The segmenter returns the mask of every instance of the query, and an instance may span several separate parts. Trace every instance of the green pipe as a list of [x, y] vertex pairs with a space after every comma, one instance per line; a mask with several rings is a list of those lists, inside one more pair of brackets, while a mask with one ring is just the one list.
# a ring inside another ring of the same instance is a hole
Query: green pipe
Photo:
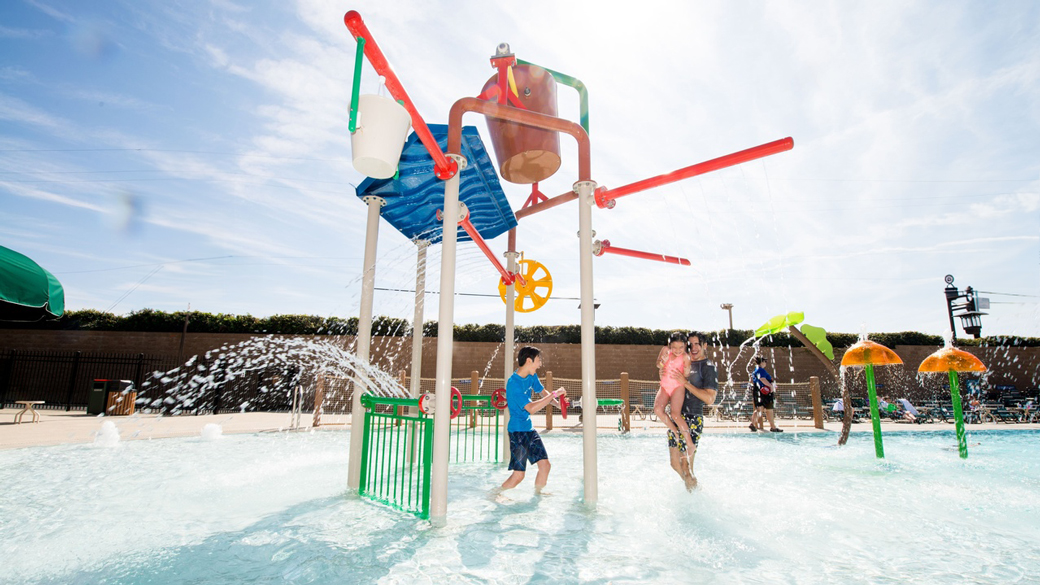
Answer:
[[571, 87], [578, 91], [580, 99], [580, 123], [587, 135], [589, 132], [589, 116], [588, 93], [586, 87], [583, 82], [573, 77], [536, 64], [519, 59], [517, 59], [517, 64], [528, 65], [532, 65], [540, 67], [548, 72], [553, 76], [555, 80]]
[[353, 82], [351, 102], [349, 112], [349, 131], [352, 133], [356, 131], [356, 125], [357, 111], [359, 99], [359, 90], [364, 53], [365, 39], [362, 37], [357, 37], [357, 46]]
[[395, 406], [402, 406], [419, 408], [419, 398], [413, 398], [380, 397], [370, 394], [363, 394], [361, 398], [362, 406], [366, 408], [371, 408], [378, 405]]
[[968, 455], [962, 405], [960, 397], [958, 374], [952, 369], [948, 371], [950, 384], [951, 398], [954, 411], [956, 435], [958, 440], [958, 446], [960, 458], [967, 459]]
[[872, 364], [866, 364], [865, 370], [870, 406], [875, 447], [876, 454], [877, 458], [884, 459], [884, 453], [880, 423], [879, 411], [873, 366]]
[[368, 467], [371, 463], [369, 455], [370, 437], [372, 424], [370, 411], [366, 411], [364, 419], [363, 430], [363, 436], [360, 471], [359, 494], [363, 495], [368, 493]]
[[424, 425], [424, 435], [422, 475], [422, 495], [421, 508], [419, 516], [424, 519], [429, 518], [430, 498], [430, 486], [432, 465], [433, 437], [433, 425], [431, 420]]
[[[393, 471], [393, 483], [391, 491], [396, 502], [403, 502], [403, 500], [398, 492], [398, 477], [404, 469], [400, 465], [400, 443], [401, 427], [397, 425], [398, 421], [393, 421], [391, 428], [393, 433], [394, 445], [391, 450], [391, 467]], [[403, 480], [401, 484], [403, 487]]]

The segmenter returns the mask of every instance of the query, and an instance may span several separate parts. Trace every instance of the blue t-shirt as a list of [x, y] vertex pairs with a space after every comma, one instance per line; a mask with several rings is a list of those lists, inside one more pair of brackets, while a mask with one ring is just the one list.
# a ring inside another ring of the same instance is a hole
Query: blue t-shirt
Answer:
[[524, 407], [532, 401], [532, 391], [541, 392], [544, 388], [536, 374], [532, 374], [522, 378], [515, 371], [506, 382], [506, 390], [507, 405], [510, 417], [507, 428], [508, 432], [532, 431], [534, 428], [529, 413]]
[[752, 375], [752, 379], [757, 389], [761, 390], [763, 386], [761, 379], [768, 381], [772, 385], [773, 380], [770, 374], [765, 368], [758, 366], [754, 371]]

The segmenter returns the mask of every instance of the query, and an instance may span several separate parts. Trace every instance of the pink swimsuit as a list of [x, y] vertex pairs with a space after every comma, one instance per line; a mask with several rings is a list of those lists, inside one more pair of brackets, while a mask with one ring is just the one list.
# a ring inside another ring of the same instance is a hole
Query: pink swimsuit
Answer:
[[661, 378], [661, 387], [670, 398], [674, 391], [684, 385], [684, 382], [675, 379], [672, 374], [675, 372], [682, 373], [684, 365], [684, 355], [674, 356], [669, 352], [668, 357], [664, 363], [663, 372]]

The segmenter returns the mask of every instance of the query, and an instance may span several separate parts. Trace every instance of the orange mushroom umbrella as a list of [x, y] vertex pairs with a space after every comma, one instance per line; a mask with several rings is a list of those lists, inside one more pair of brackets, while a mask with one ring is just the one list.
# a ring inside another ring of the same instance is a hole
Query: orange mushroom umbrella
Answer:
[[902, 365], [902, 361], [894, 351], [875, 342], [867, 340], [861, 340], [849, 348], [843, 356], [841, 363], [842, 367], [863, 367], [865, 371], [870, 407], [876, 454], [877, 458], [884, 458], [884, 453], [881, 433], [879, 411], [873, 367], [877, 365]]
[[954, 411], [955, 424], [960, 458], [968, 457], [966, 434], [964, 425], [962, 404], [960, 398], [959, 383], [957, 372], [984, 372], [988, 369], [977, 357], [968, 352], [951, 347], [944, 347], [926, 358], [917, 369], [921, 373], [947, 373], [949, 377], [951, 396], [951, 401]]
[[850, 347], [842, 357], [841, 366], [855, 366], [860, 367], [868, 365], [900, 365], [904, 363], [895, 352], [888, 348], [875, 342], [867, 340], [862, 340]]
[[934, 353], [925, 359], [917, 370], [922, 373], [945, 373], [951, 370], [958, 372], [984, 372], [988, 369], [977, 357], [968, 352], [951, 347], [946, 347]]

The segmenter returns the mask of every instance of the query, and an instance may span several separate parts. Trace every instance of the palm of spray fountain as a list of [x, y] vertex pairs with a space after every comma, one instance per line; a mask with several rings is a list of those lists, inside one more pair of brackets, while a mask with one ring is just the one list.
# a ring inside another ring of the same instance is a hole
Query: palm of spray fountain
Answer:
[[[753, 337], [745, 341], [740, 348], [749, 341], [781, 332], [786, 327], [788, 333], [800, 342], [812, 355], [818, 359], [841, 389], [843, 405], [851, 405], [851, 396], [847, 386], [843, 382], [840, 373], [833, 363], [834, 356], [833, 347], [827, 337], [826, 331], [822, 328], [803, 323], [805, 314], [801, 312], [790, 312], [772, 317], [755, 331]], [[851, 407], [844, 409], [843, 423], [838, 442], [839, 446], [846, 444], [850, 433], [854, 413]], [[797, 324], [802, 324], [800, 329]]]

